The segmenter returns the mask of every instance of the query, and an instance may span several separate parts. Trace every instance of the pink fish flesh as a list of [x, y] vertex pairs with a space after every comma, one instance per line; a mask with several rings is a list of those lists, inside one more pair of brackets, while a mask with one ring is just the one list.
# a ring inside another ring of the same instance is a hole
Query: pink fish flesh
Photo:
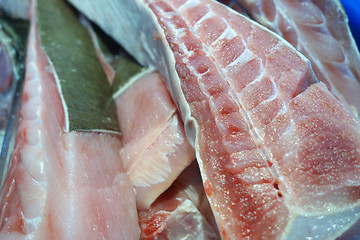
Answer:
[[1, 192], [0, 239], [138, 239], [140, 234], [136, 209], [134, 192], [119, 160], [118, 153], [121, 143], [119, 139], [105, 134], [64, 132], [65, 126], [64, 112], [56, 82], [56, 75], [47, 58], [40, 47], [36, 25], [35, 1], [33, 0], [31, 32], [29, 38], [27, 57], [27, 66], [20, 126], [9, 172]]
[[[207, 209], [210, 207], [206, 198], [199, 172], [198, 166], [192, 163], [188, 168], [184, 170], [177, 180], [173, 183], [171, 187], [165, 192], [152, 204], [150, 209], [141, 211], [139, 211], [139, 224], [142, 231], [141, 234], [141, 239], [192, 239], [219, 239], [215, 225], [215, 229], [209, 224], [208, 220], [212, 221], [213, 216], [207, 214]], [[208, 219], [203, 216], [201, 211], [208, 215]]]
[[[195, 149], [206, 191], [223, 239], [275, 239], [336, 238], [349, 229], [360, 218], [360, 171], [359, 167], [360, 155], [359, 121], [350, 110], [333, 97], [322, 82], [318, 84], [308, 61], [283, 39], [263, 27], [220, 4], [210, 0], [196, 1], [176, 0], [170, 1], [103, 1], [101, 7], [107, 15], [101, 15], [95, 2], [70, 0], [76, 6], [122, 44], [142, 64], [156, 66], [165, 77], [173, 98], [181, 113], [187, 137]], [[108, 24], [109, 19], [117, 29]]]
[[[169, 187], [178, 176], [195, 158], [195, 152], [186, 139], [184, 131], [183, 123], [179, 117], [176, 107], [166, 87], [163, 79], [158, 72], [148, 69], [129, 79], [128, 84], [118, 90], [114, 97], [117, 108], [118, 121], [121, 127], [123, 147], [120, 150], [120, 156], [124, 163], [126, 172], [130, 179], [136, 191], [137, 208], [141, 209], [148, 209], [158, 196]], [[111, 84], [115, 76], [115, 70], [112, 66], [111, 62], [112, 58], [103, 53], [95, 33], [89, 22], [85, 18], [81, 18], [82, 23], [85, 25], [89, 32], [97, 53], [98, 58], [101, 63]]]
[[302, 1], [280, 0], [238, 0], [246, 9], [254, 19], [283, 37], [306, 56], [310, 60], [317, 78], [322, 82], [326, 83], [332, 93], [339, 99], [353, 108], [353, 110], [357, 116], [360, 112], [360, 58], [359, 51], [349, 29], [347, 17], [339, 0], [308, 0]]
[[122, 132], [122, 140], [124, 145], [120, 150], [120, 155], [127, 173], [136, 191], [137, 206], [141, 209], [147, 209], [156, 198], [170, 186], [179, 175], [195, 158], [195, 153], [185, 136], [183, 125], [176, 108], [162, 78], [158, 72], [149, 70], [136, 76], [129, 86], [122, 90], [121, 92], [115, 99], [120, 128]]
[[[167, 4], [161, 1], [156, 1], [149, 4], [163, 29], [175, 57], [175, 67], [181, 82], [181, 87], [190, 108], [191, 115], [197, 123], [199, 129], [195, 145], [198, 152], [206, 191], [219, 225], [223, 238], [248, 238], [253, 239], [264, 238], [269, 239], [290, 236], [308, 237], [340, 235], [345, 229], [340, 225], [328, 230], [333, 220], [333, 216], [319, 220], [320, 216], [333, 211], [334, 217], [348, 211], [346, 219], [352, 219], [344, 225], [351, 225], [353, 220], [359, 218], [359, 168], [354, 168], [360, 160], [358, 148], [360, 143], [359, 122], [352, 114], [332, 97], [324, 86], [320, 84], [312, 85], [314, 77], [307, 61], [282, 40], [242, 17], [226, 10], [218, 5], [205, 1], [197, 3], [172, 1]], [[302, 218], [312, 222], [313, 226], [302, 223]]]

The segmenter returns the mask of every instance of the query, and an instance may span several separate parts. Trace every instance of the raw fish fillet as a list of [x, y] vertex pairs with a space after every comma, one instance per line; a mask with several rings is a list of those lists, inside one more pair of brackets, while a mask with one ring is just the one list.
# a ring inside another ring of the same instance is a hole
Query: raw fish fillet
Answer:
[[119, 160], [118, 153], [121, 143], [119, 139], [107, 134], [64, 132], [65, 126], [64, 111], [56, 83], [54, 70], [40, 47], [36, 25], [35, 1], [33, 1], [31, 31], [28, 44], [26, 76], [19, 129], [10, 169], [1, 192], [0, 207], [0, 239], [138, 239], [140, 234], [134, 192]]
[[[164, 82], [164, 80], [157, 71], [149, 69], [132, 77], [127, 84], [121, 88], [116, 92], [114, 97], [117, 108], [117, 113], [124, 146], [120, 150], [120, 154], [121, 158], [124, 162], [126, 172], [131, 180], [136, 192], [137, 207], [140, 209], [148, 209], [155, 199], [169, 187], [179, 175], [195, 158], [195, 153], [185, 136], [183, 123], [178, 114], [176, 107]], [[94, 30], [86, 19], [82, 17], [83, 24], [87, 27], [97, 53], [98, 58], [101, 63], [110, 83], [112, 83], [116, 72], [111, 63], [112, 58], [103, 53], [97, 36]]]
[[334, 239], [339, 237], [360, 220], [360, 124], [358, 118], [329, 92], [324, 83], [318, 83], [307, 59], [282, 38], [256, 23], [212, 0], [128, 1], [101, 1], [101, 8], [96, 1], [70, 1], [116, 39], [142, 64], [156, 67], [164, 77], [183, 119], [188, 140], [194, 147], [204, 183], [205, 191], [208, 197], [223, 239]]
[[134, 77], [133, 81], [126, 87], [121, 92], [115, 99], [120, 127], [122, 134], [122, 140], [124, 145], [120, 150], [120, 156], [124, 163], [125, 170], [131, 181], [136, 191], [137, 208], [142, 209], [147, 209], [161, 193], [165, 191], [188, 165], [195, 160], [195, 153], [185, 136], [183, 124], [168, 90], [163, 79], [157, 71], [149, 70]]
[[[209, 207], [202, 184], [198, 167], [196, 164], [192, 164], [186, 169], [185, 169], [179, 177], [166, 192], [165, 192], [152, 204], [150, 209], [148, 210], [139, 211], [139, 224], [142, 231], [141, 234], [141, 239], [187, 239], [191, 240], [200, 239], [219, 239], [216, 232], [216, 228], [214, 229], [205, 218], [200, 211], [202, 211], [206, 214], [207, 207]], [[212, 216], [208, 219], [211, 221]]]
[[352, 107], [357, 116], [360, 112], [360, 57], [358, 49], [349, 29], [347, 16], [339, 0], [304, 0], [300, 1], [286, 0], [238, 0], [255, 20], [277, 33], [288, 41], [297, 49], [303, 53], [310, 60], [315, 73], [318, 79], [326, 84], [332, 93], [342, 101]]

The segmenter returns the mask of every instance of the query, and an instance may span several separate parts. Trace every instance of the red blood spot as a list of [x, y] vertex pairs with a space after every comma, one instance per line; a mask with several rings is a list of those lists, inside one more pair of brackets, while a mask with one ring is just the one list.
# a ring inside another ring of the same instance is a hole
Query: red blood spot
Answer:
[[147, 227], [143, 229], [143, 233], [146, 235], [154, 235], [154, 236], [164, 231], [164, 224], [166, 217], [167, 219], [168, 214], [164, 214], [166, 213], [162, 214], [157, 214], [152, 217], [149, 221], [146, 226]]
[[267, 160], [267, 163], [270, 168], [273, 164], [271, 161]]
[[276, 181], [273, 183], [273, 187], [277, 190], [279, 190], [278, 182]]
[[221, 231], [222, 238], [223, 240], [227, 240], [230, 239], [227, 235], [226, 231], [223, 229]]

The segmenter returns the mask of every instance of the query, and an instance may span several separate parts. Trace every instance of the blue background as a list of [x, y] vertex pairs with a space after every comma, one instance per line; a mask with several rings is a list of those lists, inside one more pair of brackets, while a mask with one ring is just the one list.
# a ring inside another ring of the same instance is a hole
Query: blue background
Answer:
[[360, 48], [360, 0], [341, 0], [342, 3], [345, 10], [347, 14], [348, 15], [350, 28], [354, 37], [354, 38], [357, 43], [358, 48]]

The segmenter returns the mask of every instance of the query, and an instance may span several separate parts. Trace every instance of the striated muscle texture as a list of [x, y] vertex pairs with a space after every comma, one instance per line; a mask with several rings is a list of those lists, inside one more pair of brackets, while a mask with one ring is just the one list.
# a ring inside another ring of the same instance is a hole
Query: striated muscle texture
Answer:
[[339, 0], [305, 0], [300, 1], [284, 0], [238, 0], [255, 20], [277, 33], [288, 41], [306, 56], [310, 60], [317, 78], [326, 84], [330, 90], [337, 98], [351, 106], [357, 116], [360, 112], [360, 57], [358, 49], [349, 29], [347, 16]]
[[206, 199], [198, 167], [195, 162], [185, 169], [168, 190], [163, 193], [151, 206], [148, 210], [139, 211], [139, 223], [141, 230], [141, 239], [145, 240], [156, 239], [168, 239], [191, 240], [214, 240], [219, 239], [216, 226], [213, 228], [208, 221], [212, 222], [213, 218], [207, 199]]
[[56, 82], [54, 70], [40, 46], [36, 24], [36, 14], [34, 5], [31, 12], [32, 17], [31, 30], [29, 37], [26, 68], [27, 67], [19, 129], [9, 171], [0, 195], [0, 239], [138, 239], [140, 235], [134, 192], [129, 180], [124, 172], [118, 153], [121, 143], [119, 139], [107, 134], [65, 132], [65, 121], [64, 112]]
[[[122, 146], [120, 150], [120, 158], [123, 163], [125, 171], [131, 181], [136, 193], [137, 208], [142, 210], [150, 208], [150, 206], [174, 181], [184, 169], [195, 160], [195, 151], [188, 142], [185, 135], [183, 123], [163, 79], [159, 73], [153, 69], [147, 69], [131, 77], [128, 82], [114, 93], [114, 97], [121, 134]], [[96, 35], [89, 22], [84, 18], [80, 19], [86, 27], [90, 34], [99, 59], [110, 83], [116, 78], [125, 78], [119, 73], [115, 78], [115, 70], [111, 64], [112, 57], [105, 54], [101, 49]], [[123, 70], [125, 66], [121, 66]]]
[[[335, 238], [340, 236], [354, 225], [360, 219], [360, 123], [357, 117], [328, 91], [324, 83], [318, 83], [307, 59], [286, 41], [263, 27], [219, 3], [210, 0], [130, 1], [102, 1], [102, 7], [108, 10], [106, 17], [99, 12], [96, 2], [71, 0], [74, 4], [118, 41], [142, 64], [155, 66], [166, 79], [168, 87], [183, 119], [188, 140], [193, 145], [200, 168], [205, 190], [208, 197], [223, 239], [306, 239]], [[108, 20], [118, 23], [116, 29], [109, 27]]]
[[[183, 3], [172, 1], [167, 4], [158, 0], [149, 5], [157, 17], [174, 54], [176, 70], [181, 80], [181, 86], [193, 117], [199, 126], [195, 146], [198, 152], [204, 178], [204, 185], [216, 216], [223, 237], [235, 239], [239, 236], [252, 239], [280, 237], [279, 233], [297, 231], [287, 229], [296, 219], [297, 214], [317, 213], [322, 214], [358, 202], [359, 196], [359, 169], [350, 167], [359, 163], [359, 124], [351, 114], [329, 94], [321, 83], [307, 87], [313, 82], [314, 76], [307, 62], [282, 40], [274, 37], [268, 32], [236, 15], [203, 1], [198, 3], [191, 1]], [[311, 234], [319, 234], [315, 230]], [[340, 229], [332, 229], [336, 233]], [[321, 221], [315, 225], [322, 225]]]
[[136, 192], [137, 209], [148, 209], [153, 202], [168, 188], [186, 167], [194, 161], [195, 157], [195, 152], [187, 140], [185, 134], [183, 124], [180, 117], [162, 78], [157, 71], [149, 70], [135, 76], [130, 86], [124, 88], [119, 95], [115, 97], [119, 123], [122, 134], [122, 146], [120, 150], [120, 157], [124, 165], [125, 170], [131, 181]]

